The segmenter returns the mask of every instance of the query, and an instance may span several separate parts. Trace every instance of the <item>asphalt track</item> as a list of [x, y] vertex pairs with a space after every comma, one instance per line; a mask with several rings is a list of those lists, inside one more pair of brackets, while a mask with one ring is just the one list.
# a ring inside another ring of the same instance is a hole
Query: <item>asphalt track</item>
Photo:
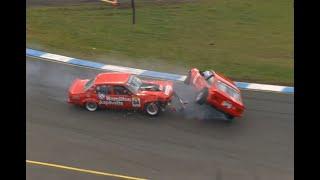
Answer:
[[[27, 76], [26, 80], [27, 124], [26, 135], [27, 140], [26, 155], [28, 160], [53, 163], [63, 165], [136, 177], [152, 179], [186, 179], [247, 180], [278, 180], [294, 179], [294, 113], [293, 109], [294, 101], [293, 95], [287, 94], [267, 93], [248, 91], [243, 92], [243, 98], [247, 108], [243, 118], [237, 119], [232, 123], [227, 123], [221, 120], [201, 120], [203, 116], [214, 113], [206, 107], [198, 107], [191, 105], [185, 113], [166, 112], [155, 118], [151, 118], [143, 114], [124, 111], [100, 111], [91, 113], [81, 108], [68, 105], [65, 100], [68, 87], [73, 79], [78, 77], [85, 78], [91, 78], [100, 71], [35, 59], [27, 58], [26, 65]], [[35, 165], [27, 164], [27, 179], [34, 180], [40, 179], [53, 180], [60, 179], [64, 180], [69, 179], [116, 179], [116, 178]], [[176, 88], [185, 99], [191, 97], [189, 88], [181, 84], [175, 84]]]

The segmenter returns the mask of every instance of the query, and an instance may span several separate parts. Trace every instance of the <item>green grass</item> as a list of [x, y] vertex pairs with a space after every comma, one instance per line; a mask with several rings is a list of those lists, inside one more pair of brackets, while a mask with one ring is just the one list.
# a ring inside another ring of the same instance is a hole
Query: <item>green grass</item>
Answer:
[[110, 62], [110, 57], [115, 60], [115, 64], [126, 64], [130, 63], [135, 67], [144, 67], [149, 66], [154, 70], [164, 70], [175, 72], [173, 67], [177, 67], [177, 73], [185, 72], [192, 67], [203, 69], [213, 69], [226, 75], [235, 80], [288, 85], [293, 85], [293, 0], [216, 0], [212, 1], [204, 0], [200, 2], [159, 5], [151, 4], [137, 6], [137, 22], [136, 26], [131, 26], [131, 9], [118, 9], [98, 3], [58, 7], [31, 7], [27, 9], [27, 47], [58, 53], [75, 57], [91, 59], [102, 62]]

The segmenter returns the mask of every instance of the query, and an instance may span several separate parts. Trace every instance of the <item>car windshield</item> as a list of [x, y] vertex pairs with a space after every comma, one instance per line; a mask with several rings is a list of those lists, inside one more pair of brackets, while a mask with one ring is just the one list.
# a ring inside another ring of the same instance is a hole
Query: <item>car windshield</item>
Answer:
[[137, 93], [139, 89], [142, 84], [142, 82], [137, 76], [131, 75], [129, 79], [127, 85], [128, 83], [128, 89], [136, 94]]
[[86, 91], [93, 86], [94, 82], [94, 79], [90, 79], [85, 85], [84, 87], [84, 91]]
[[239, 92], [234, 89], [228, 85], [220, 81], [217, 81], [217, 85], [218, 89], [224, 92], [233, 98], [240, 102], [241, 102], [241, 98]]

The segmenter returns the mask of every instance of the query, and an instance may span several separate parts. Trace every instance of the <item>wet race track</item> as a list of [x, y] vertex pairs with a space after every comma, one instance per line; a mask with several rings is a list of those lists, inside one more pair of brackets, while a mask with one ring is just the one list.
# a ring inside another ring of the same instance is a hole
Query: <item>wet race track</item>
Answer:
[[[76, 78], [91, 78], [101, 71], [86, 68], [67, 65], [31, 58], [27, 58], [26, 65], [27, 77], [26, 82], [27, 122], [26, 137], [27, 144], [26, 151], [27, 159], [35, 161], [44, 162], [129, 176], [151, 179], [182, 179], [251, 180], [280, 180], [293, 179], [294, 169], [294, 115], [293, 108], [294, 102], [293, 95], [274, 93], [243, 91], [244, 104], [248, 107], [242, 119], [236, 119], [231, 124], [217, 118], [202, 120], [207, 116], [213, 117], [216, 113], [209, 107], [190, 104], [185, 112], [166, 112], [155, 118], [150, 117], [138, 112], [116, 111], [107, 111], [89, 112], [82, 108], [73, 106], [66, 103], [67, 90], [71, 82]], [[27, 179], [65, 180], [70, 179], [116, 179], [118, 178], [31, 164], [27, 164]], [[175, 88], [178, 94], [187, 100], [192, 100], [193, 93], [191, 88], [181, 83], [176, 83]]]

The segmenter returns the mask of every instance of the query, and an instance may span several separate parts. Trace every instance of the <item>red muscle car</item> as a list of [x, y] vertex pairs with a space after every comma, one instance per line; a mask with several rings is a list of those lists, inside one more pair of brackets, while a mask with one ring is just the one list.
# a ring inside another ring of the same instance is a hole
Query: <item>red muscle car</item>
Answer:
[[206, 103], [214, 107], [227, 115], [228, 119], [232, 119], [235, 117], [241, 117], [243, 113], [245, 108], [242, 99], [240, 90], [236, 86], [234, 82], [227, 78], [211, 70], [205, 71], [201, 71], [195, 68], [190, 70], [188, 75], [184, 83], [192, 85], [198, 92], [195, 99], [198, 104], [202, 104]]
[[72, 104], [83, 106], [90, 111], [96, 111], [98, 108], [103, 109], [117, 109], [140, 110], [145, 112], [151, 116], [155, 116], [165, 109], [165, 108], [171, 100], [173, 96], [173, 84], [171, 81], [149, 80], [142, 80], [136, 76], [128, 73], [117, 73], [109, 72], [107, 73], [101, 73], [92, 79], [76, 79], [69, 88], [68, 95], [68, 102]]

